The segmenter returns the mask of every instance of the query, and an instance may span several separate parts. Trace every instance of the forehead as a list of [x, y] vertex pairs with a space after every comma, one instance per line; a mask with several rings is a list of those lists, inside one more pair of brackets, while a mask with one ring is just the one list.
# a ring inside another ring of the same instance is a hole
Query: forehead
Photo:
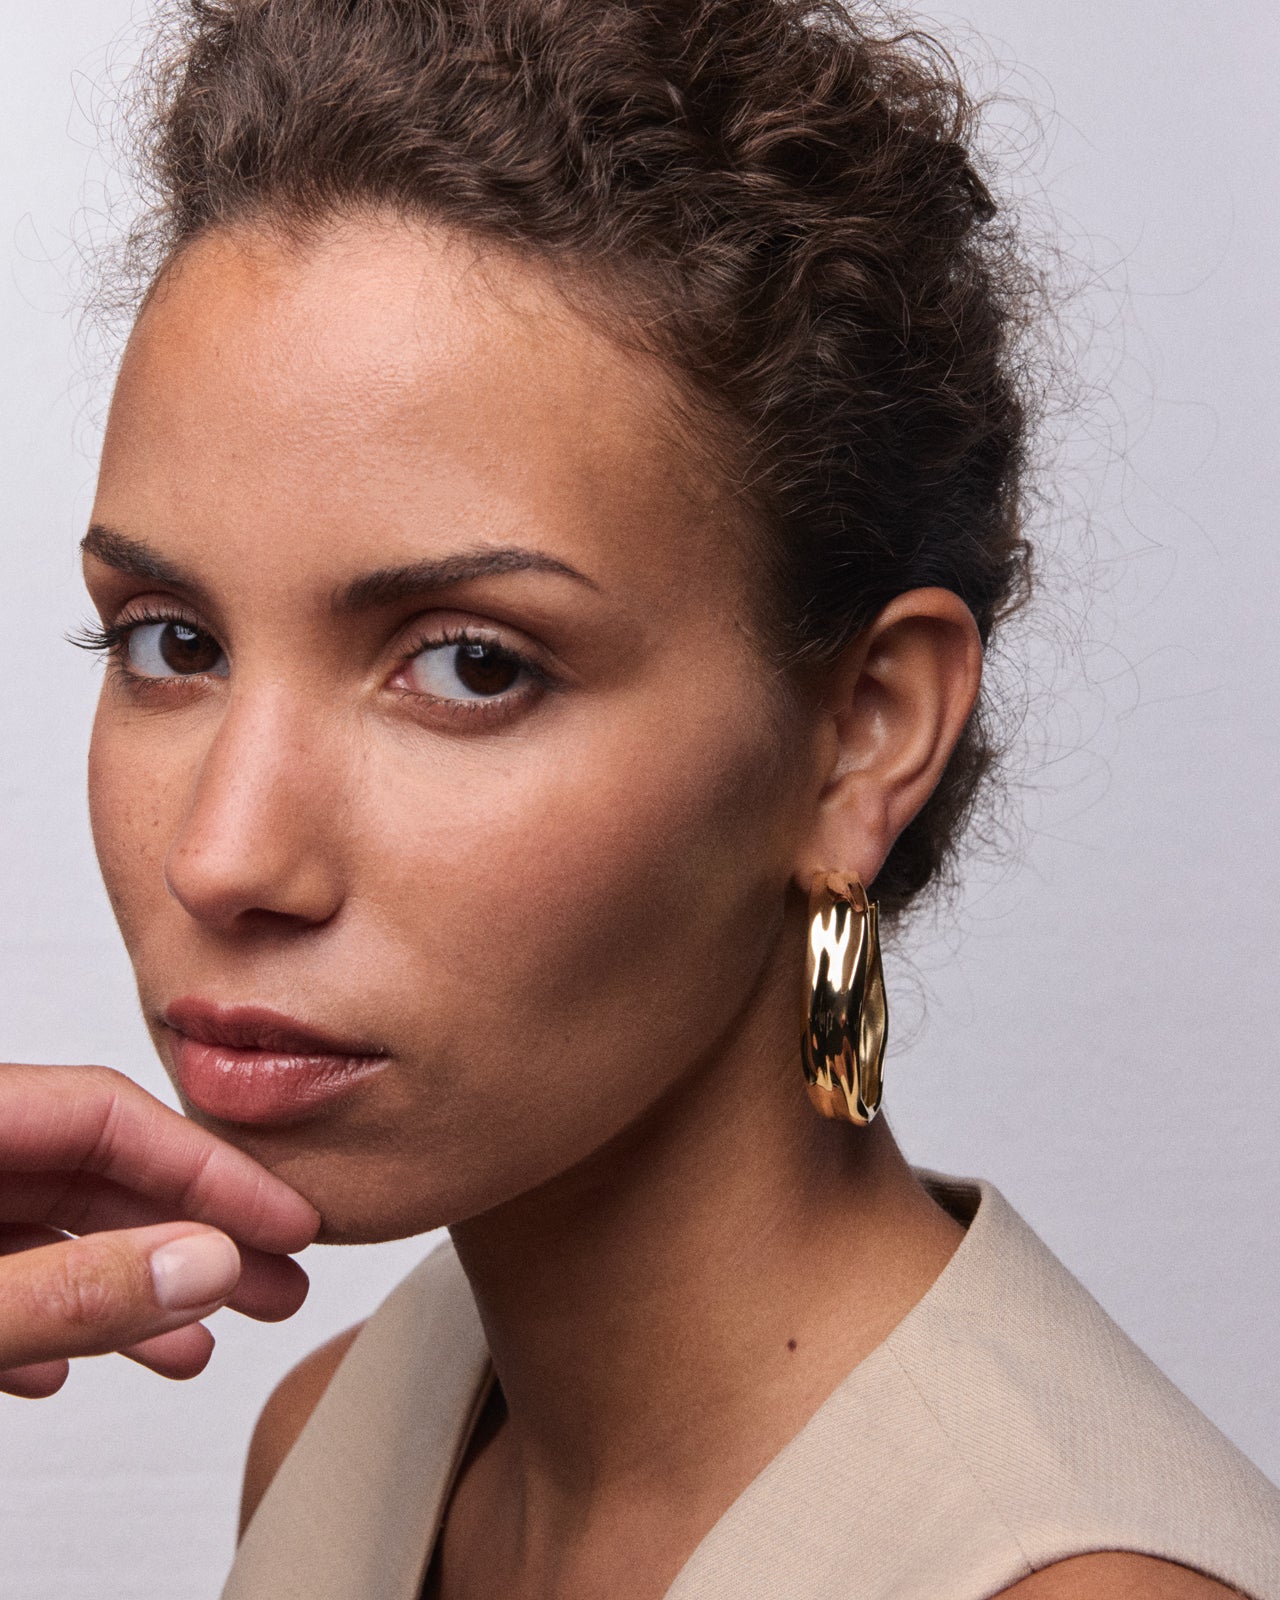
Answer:
[[99, 510], [150, 537], [198, 541], [252, 538], [258, 556], [270, 534], [287, 547], [305, 530], [314, 559], [331, 567], [400, 555], [418, 556], [458, 540], [538, 540], [562, 557], [677, 590], [741, 564], [736, 505], [680, 427], [677, 382], [654, 358], [628, 350], [564, 302], [544, 269], [446, 233], [394, 221], [368, 220], [340, 224], [303, 243], [251, 231], [209, 235], [189, 247], [161, 281], [138, 321], [123, 361], [104, 448]]

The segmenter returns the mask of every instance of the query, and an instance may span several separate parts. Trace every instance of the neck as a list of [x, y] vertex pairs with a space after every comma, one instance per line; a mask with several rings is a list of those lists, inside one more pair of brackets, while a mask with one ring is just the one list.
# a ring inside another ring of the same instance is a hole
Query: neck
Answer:
[[808, 1103], [783, 996], [765, 991], [729, 1042], [636, 1125], [580, 1168], [451, 1230], [476, 1298], [507, 1411], [502, 1426], [509, 1490], [522, 1502], [526, 1521], [557, 1522], [562, 1542], [594, 1524], [605, 1503], [662, 1507], [680, 1506], [693, 1541], [802, 1425], [847, 1373], [876, 1346], [930, 1286], [963, 1234], [917, 1182], [881, 1116], [866, 1129], [822, 1120]]

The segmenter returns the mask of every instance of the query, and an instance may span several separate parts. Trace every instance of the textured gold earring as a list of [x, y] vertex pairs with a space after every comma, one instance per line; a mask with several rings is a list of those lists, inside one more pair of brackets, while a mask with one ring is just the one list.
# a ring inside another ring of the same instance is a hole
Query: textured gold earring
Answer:
[[802, 1056], [808, 1095], [822, 1115], [864, 1125], [870, 1122], [879, 1108], [882, 1091], [882, 1070], [888, 1022], [878, 931], [877, 903], [870, 902], [858, 877], [840, 873], [819, 873], [813, 878], [809, 906], [809, 935], [806, 959], [805, 1014]]

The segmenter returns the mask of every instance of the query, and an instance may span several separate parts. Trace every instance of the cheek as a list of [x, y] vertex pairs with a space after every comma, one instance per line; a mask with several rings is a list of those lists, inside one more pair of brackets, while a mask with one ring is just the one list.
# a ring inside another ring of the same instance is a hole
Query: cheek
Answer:
[[126, 947], [140, 981], [152, 968], [165, 972], [189, 943], [195, 928], [167, 887], [166, 860], [192, 798], [216, 723], [213, 719], [143, 711], [119, 703], [108, 681], [103, 688], [93, 726], [88, 759], [88, 795], [90, 824], [100, 872]]
[[766, 773], [770, 751], [722, 738], [691, 753], [666, 741], [639, 750], [634, 743], [515, 756], [497, 767], [460, 774], [456, 787], [435, 783], [427, 806], [420, 786], [402, 795], [399, 824], [388, 841], [387, 866], [394, 866], [400, 906], [411, 926], [426, 914], [432, 934], [443, 925], [457, 936], [445, 943], [463, 962], [481, 958], [505, 982], [532, 989], [548, 1001], [555, 993], [576, 994], [619, 969], [633, 970], [648, 959], [649, 943], [637, 947], [636, 933], [665, 929], [668, 942], [684, 928], [718, 922], [717, 902], [755, 896], [770, 873], [768, 829], [778, 799]]
[[[499, 1142], [535, 1168], [522, 1175], [530, 1183], [584, 1155], [639, 1113], [705, 1052], [745, 1003], [777, 937], [789, 865], [780, 827], [779, 765], [775, 739], [765, 728], [748, 737], [726, 717], [673, 738], [669, 724], [647, 739], [635, 737], [635, 720], [618, 719], [628, 738], [565, 741], [557, 750], [514, 747], [500, 769], [479, 760], [453, 783], [433, 783], [429, 807], [418, 785], [401, 786], [383, 874], [399, 944], [412, 947], [422, 985], [405, 991], [437, 1067], [445, 1064], [459, 1134], [482, 1102], [487, 1149]], [[377, 782], [382, 802], [395, 791], [382, 775]]]
[[127, 947], [133, 952], [150, 901], [163, 886], [165, 772], [154, 750], [144, 755], [108, 705], [101, 702], [93, 726], [88, 765], [88, 794], [91, 828], [99, 866], [109, 898]]

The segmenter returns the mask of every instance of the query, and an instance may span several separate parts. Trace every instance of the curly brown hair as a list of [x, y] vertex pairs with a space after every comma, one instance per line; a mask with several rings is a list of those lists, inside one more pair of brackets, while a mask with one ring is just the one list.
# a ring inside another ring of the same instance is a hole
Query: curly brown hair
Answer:
[[[256, 219], [304, 227], [357, 208], [390, 207], [553, 262], [566, 274], [606, 287], [616, 328], [660, 354], [702, 400], [709, 427], [728, 430], [718, 463], [757, 514], [773, 644], [787, 670], [833, 658], [899, 592], [939, 584], [967, 602], [985, 642], [1028, 593], [1031, 550], [1023, 534], [1030, 392], [1020, 354], [1036, 279], [974, 163], [975, 109], [947, 55], [929, 39], [829, 0], [186, 0], [163, 48], [147, 156], [157, 200], [144, 232], [156, 270], [205, 231]], [[888, 918], [954, 865], [955, 851], [998, 754], [986, 690], [939, 784], [892, 850], [873, 886]]]

